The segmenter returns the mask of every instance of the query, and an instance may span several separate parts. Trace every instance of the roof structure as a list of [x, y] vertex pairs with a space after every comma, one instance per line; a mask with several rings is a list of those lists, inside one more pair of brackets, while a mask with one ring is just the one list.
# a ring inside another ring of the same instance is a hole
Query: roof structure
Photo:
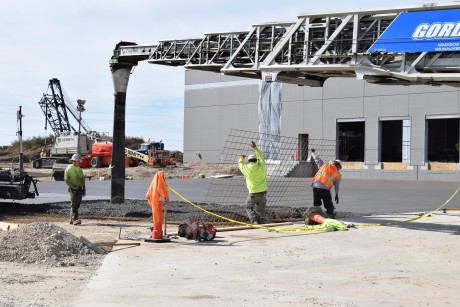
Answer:
[[183, 66], [187, 69], [203, 70], [243, 77], [310, 86], [321, 86], [328, 77], [352, 77], [378, 84], [419, 84], [460, 86], [460, 23], [450, 17], [460, 14], [460, 3], [436, 4], [432, 3], [427, 5], [370, 10], [363, 10], [347, 12], [303, 14], [297, 17], [297, 21], [287, 22], [274, 22], [254, 25], [249, 31], [238, 31], [222, 33], [208, 33], [202, 38], [165, 40], [153, 45], [140, 46], [135, 43], [122, 42], [117, 45], [110, 64], [117, 64], [127, 62], [131, 64], [146, 60], [153, 64], [176, 66]]

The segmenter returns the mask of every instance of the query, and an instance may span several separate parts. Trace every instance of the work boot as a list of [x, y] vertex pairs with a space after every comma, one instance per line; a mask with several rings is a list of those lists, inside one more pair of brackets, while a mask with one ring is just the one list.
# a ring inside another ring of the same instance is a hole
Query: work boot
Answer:
[[332, 213], [326, 213], [326, 217], [330, 219], [336, 219], [336, 213], [334, 212]]
[[74, 221], [73, 224], [74, 225], [81, 225], [81, 220], [78, 219]]

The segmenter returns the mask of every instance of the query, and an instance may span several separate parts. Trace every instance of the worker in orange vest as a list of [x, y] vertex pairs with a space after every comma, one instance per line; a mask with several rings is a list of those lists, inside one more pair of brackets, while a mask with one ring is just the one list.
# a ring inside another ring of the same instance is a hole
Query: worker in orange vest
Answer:
[[339, 189], [341, 178], [340, 170], [342, 167], [342, 161], [338, 159], [328, 162], [324, 162], [320, 157], [315, 155], [315, 149], [312, 149], [311, 157], [313, 158], [319, 169], [312, 179], [313, 195], [313, 205], [318, 207], [324, 205], [328, 217], [334, 219], [335, 217], [335, 208], [332, 200], [331, 191], [332, 187], [334, 187], [335, 193], [335, 201], [337, 205], [339, 202]]

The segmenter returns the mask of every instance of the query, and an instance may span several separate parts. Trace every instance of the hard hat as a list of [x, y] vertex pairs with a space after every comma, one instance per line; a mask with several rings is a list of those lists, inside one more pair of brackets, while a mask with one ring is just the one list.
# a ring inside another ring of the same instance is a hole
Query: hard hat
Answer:
[[257, 159], [256, 155], [252, 154], [248, 156], [248, 161], [254, 160], [258, 160]]
[[81, 162], [81, 155], [77, 154], [73, 154], [73, 155], [70, 160], [71, 161], [77, 161]]
[[342, 161], [340, 159], [336, 159], [332, 162], [338, 163], [336, 164], [339, 164], [340, 168], [342, 168]]

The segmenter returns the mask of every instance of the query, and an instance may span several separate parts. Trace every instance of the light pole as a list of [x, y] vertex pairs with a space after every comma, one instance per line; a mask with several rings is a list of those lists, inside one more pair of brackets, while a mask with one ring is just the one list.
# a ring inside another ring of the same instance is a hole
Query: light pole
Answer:
[[79, 111], [79, 120], [78, 135], [77, 140], [78, 144], [77, 145], [77, 154], [81, 155], [80, 144], [81, 125], [82, 116], [81, 113], [85, 111], [84, 105], [86, 102], [86, 100], [84, 100], [78, 99], [77, 102], [78, 106], [77, 107], [77, 111]]

